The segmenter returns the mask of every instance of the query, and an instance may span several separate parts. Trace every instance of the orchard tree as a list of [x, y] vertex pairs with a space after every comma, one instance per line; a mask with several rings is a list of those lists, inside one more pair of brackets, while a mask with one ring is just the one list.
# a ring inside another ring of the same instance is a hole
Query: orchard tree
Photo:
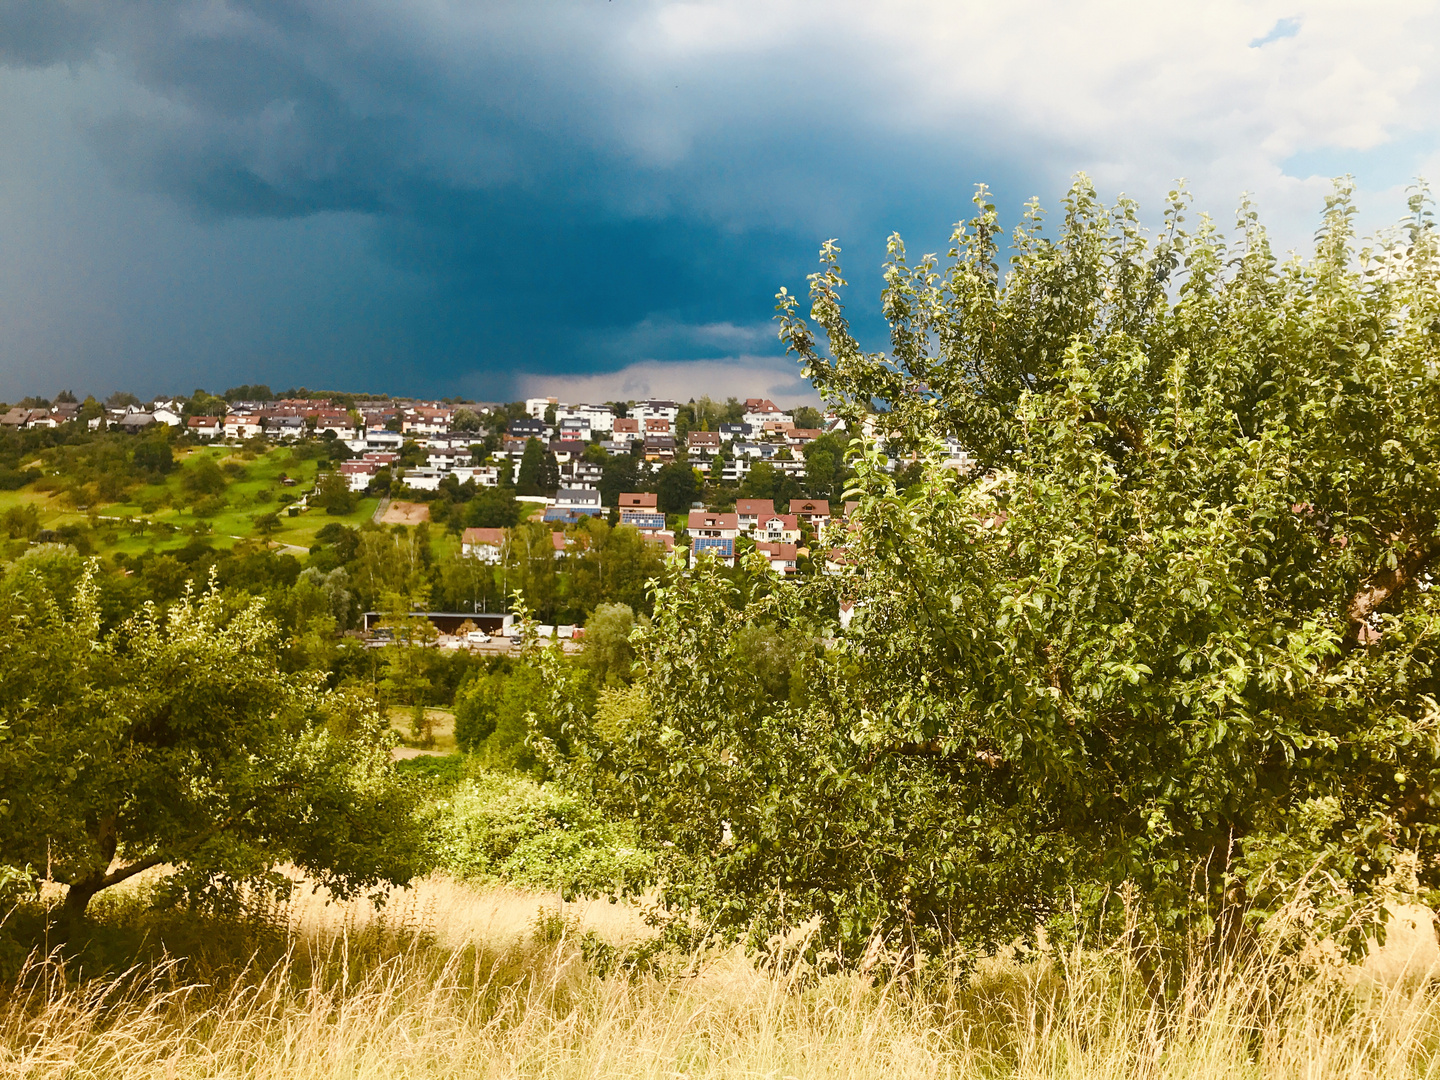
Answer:
[[[803, 318], [797, 297], [780, 292], [781, 336], [849, 431], [876, 433], [850, 446], [855, 511], [847, 572], [754, 589], [744, 603], [708, 565], [658, 591], [653, 630], [636, 632], [645, 705], [616, 739], [576, 737], [578, 770], [613, 807], [630, 812], [662, 856], [661, 899], [753, 941], [815, 917], [840, 955], [856, 959], [878, 935], [907, 948], [982, 945], [1103, 920], [1126, 885], [1155, 940], [1176, 942], [1183, 930], [1244, 926], [1298, 897], [1337, 918], [1380, 894], [1440, 899], [1440, 590], [1430, 588], [1440, 552], [1440, 259], [1427, 196], [1419, 192], [1401, 229], [1357, 251], [1348, 186], [1328, 199], [1313, 258], [1278, 261], [1254, 212], [1244, 206], [1230, 243], [1205, 216], [1187, 232], [1185, 196], [1173, 194], [1160, 232], [1148, 237], [1131, 201], [1105, 210], [1083, 177], [1071, 190], [1053, 234], [1035, 203], [1008, 237], [981, 189], [975, 218], [955, 228], [946, 263], [928, 255], [914, 264], [892, 236], [881, 303], [891, 329], [888, 352], [865, 352], [845, 322], [838, 245], [826, 243]], [[829, 639], [797, 663], [786, 702], [760, 693], [741, 659], [747, 627], [769, 622]], [[966, 476], [943, 468], [942, 439], [959, 438], [979, 464]], [[886, 456], [920, 454], [911, 489], [898, 490]], [[841, 601], [854, 609], [847, 629], [835, 619]]]
[[82, 917], [93, 895], [161, 863], [177, 867], [166, 887], [195, 903], [234, 904], [243, 886], [288, 887], [278, 868], [288, 862], [341, 897], [405, 882], [418, 871], [423, 846], [413, 823], [411, 797], [392, 774], [387, 726], [364, 700], [323, 690], [323, 679], [282, 670], [282, 642], [258, 600], [237, 612], [216, 590], [188, 592], [164, 614], [150, 606], [112, 633], [102, 631], [94, 564], [83, 572], [71, 601], [52, 593], [38, 564], [22, 559], [5, 577], [0, 595], [0, 809], [0, 864], [22, 874], [47, 874], [68, 888], [62, 912], [69, 921]]

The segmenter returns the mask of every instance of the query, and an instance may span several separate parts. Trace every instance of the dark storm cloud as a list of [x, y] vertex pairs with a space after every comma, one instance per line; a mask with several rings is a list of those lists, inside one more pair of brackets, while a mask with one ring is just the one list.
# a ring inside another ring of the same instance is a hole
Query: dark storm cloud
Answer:
[[[1141, 5], [1127, 15], [1099, 3], [1065, 22], [1043, 5], [1017, 9], [916, 0], [891, 7], [854, 2], [579, 0], [524, 5], [450, 0], [0, 0], [0, 186], [0, 395], [27, 391], [63, 363], [116, 384], [140, 371], [187, 380], [328, 379], [413, 390], [518, 386], [527, 373], [609, 371], [639, 361], [778, 356], [769, 319], [776, 287], [802, 288], [821, 239], [842, 238], [856, 324], [880, 346], [874, 298], [885, 233], [899, 228], [915, 252], [944, 250], [947, 224], [968, 212], [973, 182], [990, 181], [1006, 211], [1034, 192], [1051, 204], [1074, 168], [1098, 169], [1103, 186], [1150, 197], [1205, 158], [1226, 201], [1245, 188], [1310, 198], [1274, 164], [1336, 131], [1353, 146], [1377, 145], [1421, 98], [1405, 68], [1375, 68], [1395, 34], [1307, 10], [1303, 35], [1248, 48], [1283, 13], [1228, 8], [1201, 23]], [[1093, 59], [1115, 51], [1127, 57], [1124, 79]]]
[[[459, 43], [435, 36], [433, 25], [397, 23], [395, 10], [361, 4], [167, 3], [105, 6], [11, 3], [0, 9], [0, 30], [11, 64], [109, 64], [143, 92], [128, 102], [92, 102], [83, 129], [110, 176], [131, 190], [163, 193], [199, 219], [290, 218], [337, 212], [370, 215], [372, 250], [394, 267], [431, 283], [433, 307], [408, 336], [421, 349], [476, 369], [496, 357], [516, 357], [538, 370], [585, 370], [633, 361], [604, 344], [619, 329], [659, 314], [677, 323], [767, 319], [776, 285], [804, 275], [819, 237], [811, 220], [794, 220], [795, 192], [771, 207], [759, 192], [741, 190], [769, 171], [790, 172], [801, 185], [828, 157], [814, 135], [745, 130], [716, 145], [685, 131], [658, 133], [659, 146], [646, 145], [647, 101], [654, 88], [609, 88], [600, 55], [574, 36], [545, 44], [545, 26], [516, 26], [506, 7], [478, 8]], [[687, 358], [719, 355], [713, 345], [682, 341], [670, 347]], [[556, 25], [584, 10], [550, 7]], [[617, 127], [616, 113], [629, 113], [629, 130]], [[661, 115], [658, 127], [687, 121]]]

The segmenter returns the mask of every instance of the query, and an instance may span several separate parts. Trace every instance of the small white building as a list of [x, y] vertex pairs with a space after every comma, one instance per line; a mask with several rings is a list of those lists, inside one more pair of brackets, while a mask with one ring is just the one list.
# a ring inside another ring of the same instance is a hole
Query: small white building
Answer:
[[441, 470], [424, 467], [406, 469], [403, 476], [402, 483], [416, 491], [437, 491], [445, 475]]

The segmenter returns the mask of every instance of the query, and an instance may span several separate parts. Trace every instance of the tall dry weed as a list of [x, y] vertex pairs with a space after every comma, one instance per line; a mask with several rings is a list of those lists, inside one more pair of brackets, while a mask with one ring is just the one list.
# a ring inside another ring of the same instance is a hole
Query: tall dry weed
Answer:
[[[1425, 982], [1363, 988], [1334, 977], [1297, 978], [1283, 963], [1264, 959], [1193, 964], [1170, 996], [1158, 999], [1123, 949], [983, 960], [964, 980], [937, 970], [908, 981], [879, 984], [860, 976], [817, 975], [798, 966], [766, 975], [735, 951], [677, 967], [686, 974], [597, 977], [582, 957], [581, 936], [590, 929], [617, 940], [643, 932], [633, 909], [592, 904], [537, 923], [536, 908], [556, 899], [431, 881], [395, 900], [385, 913], [308, 898], [269, 911], [229, 942], [213, 927], [211, 950], [148, 960], [143, 966], [89, 976], [58, 955], [36, 957], [0, 1001], [0, 1074], [6, 1077], [209, 1078], [610, 1077], [1019, 1077], [1023, 1078], [1426, 1077], [1440, 1073], [1440, 1000]], [[106, 916], [133, 929], [139, 914], [121, 910]], [[156, 923], [144, 932], [173, 939], [177, 927]]]

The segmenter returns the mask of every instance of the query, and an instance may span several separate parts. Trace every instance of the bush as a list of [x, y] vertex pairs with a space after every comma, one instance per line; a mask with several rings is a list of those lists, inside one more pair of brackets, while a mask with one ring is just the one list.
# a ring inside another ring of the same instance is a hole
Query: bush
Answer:
[[483, 772], [461, 783], [425, 811], [434, 849], [435, 864], [460, 879], [501, 882], [525, 887], [561, 891], [565, 897], [636, 893], [648, 880], [650, 858], [636, 849], [628, 827], [604, 817], [591, 802], [551, 784], [543, 785], [527, 778]]
[[0, 490], [16, 490], [39, 479], [41, 475], [40, 471], [34, 468], [18, 469], [0, 465]]

